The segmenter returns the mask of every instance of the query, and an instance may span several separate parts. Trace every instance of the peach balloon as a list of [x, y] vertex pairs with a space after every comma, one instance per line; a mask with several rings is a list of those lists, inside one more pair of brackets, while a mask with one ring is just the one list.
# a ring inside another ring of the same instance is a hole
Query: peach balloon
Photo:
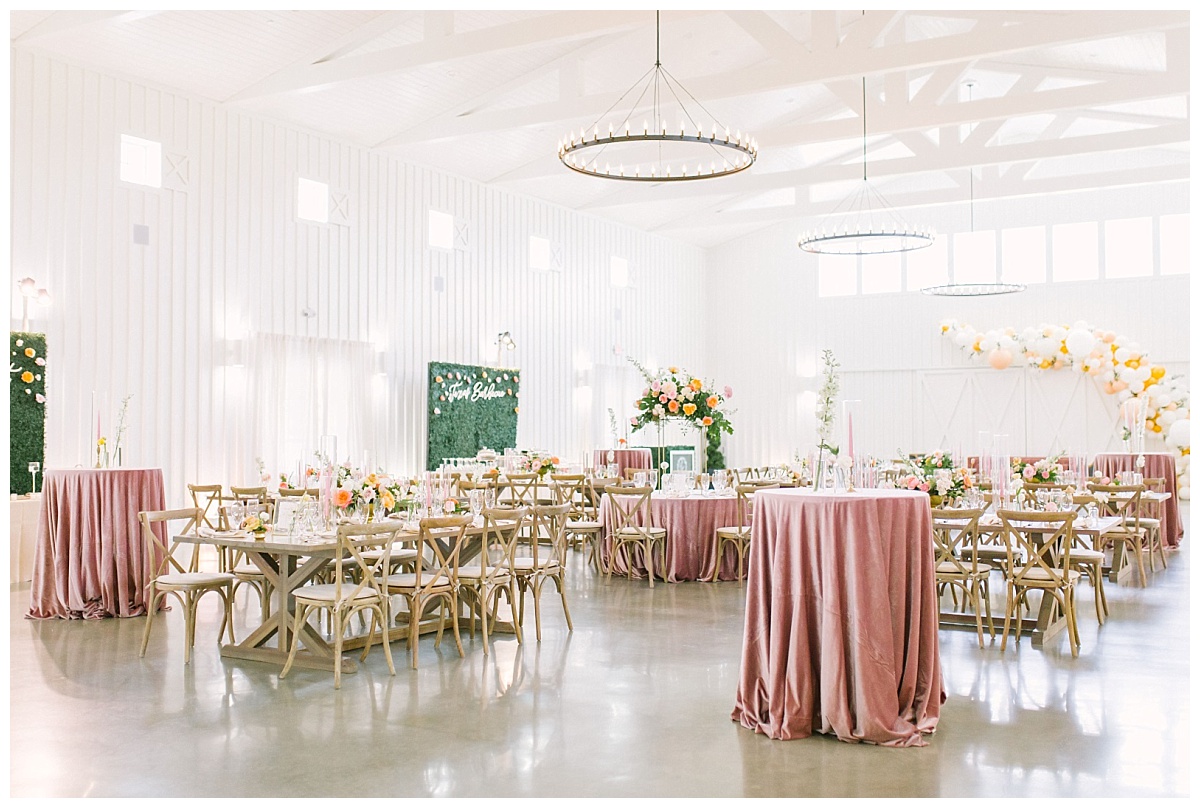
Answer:
[[1112, 384], [1113, 390], [1115, 392], [1119, 392], [1127, 389], [1128, 385], [1125, 381], [1118, 380]]
[[1107, 394], [1115, 394], [1117, 391], [1115, 387], [1113, 382], [1105, 382], [1104, 387], [1104, 392]]
[[1013, 357], [1011, 351], [1001, 348], [992, 350], [989, 354], [988, 359], [990, 366], [995, 369], [1000, 370], [1005, 369], [1011, 365]]

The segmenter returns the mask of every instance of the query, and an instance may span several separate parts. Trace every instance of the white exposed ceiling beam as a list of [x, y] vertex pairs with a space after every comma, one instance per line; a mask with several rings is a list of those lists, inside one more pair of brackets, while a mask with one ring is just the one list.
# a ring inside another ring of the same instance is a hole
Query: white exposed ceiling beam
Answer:
[[903, 18], [903, 12], [897, 11], [869, 11], [864, 15], [860, 16], [846, 26], [847, 32], [838, 47], [846, 50], [870, 48], [876, 40], [885, 35]]
[[[1187, 164], [1174, 165], [1090, 173], [1073, 176], [1030, 180], [1017, 178], [1013, 181], [1003, 180], [984, 186], [976, 183], [975, 202], [1016, 198], [1166, 182], [1185, 181], [1190, 177]], [[789, 205], [734, 211], [722, 209], [724, 202], [707, 211], [692, 211], [685, 217], [680, 217], [651, 229], [651, 232], [667, 234], [675, 230], [722, 226], [768, 225], [782, 222], [832, 214], [843, 200], [835, 199], [816, 204], [808, 202]], [[967, 201], [958, 188], [922, 191], [905, 194], [889, 194], [888, 200], [892, 208], [898, 210]]]
[[[1083, 154], [1133, 150], [1189, 141], [1189, 124], [1184, 122], [1151, 130], [1141, 130], [994, 146], [985, 148], [954, 148], [946, 144], [930, 156], [897, 158], [869, 163], [869, 175], [874, 181], [881, 177], [954, 170], [984, 165], [1077, 156]], [[625, 189], [581, 205], [580, 209], [595, 210], [645, 202], [692, 198], [706, 193], [705, 183], [713, 183], [712, 194], [753, 193], [794, 186], [804, 187], [822, 183], [850, 181], [861, 177], [861, 165], [848, 163], [764, 174], [743, 173], [726, 178]]]
[[554, 12], [537, 17], [466, 32], [303, 67], [287, 74], [274, 76], [240, 93], [231, 100], [242, 100], [334, 84], [367, 77], [413, 69], [428, 64], [489, 55], [524, 48], [543, 46], [590, 37], [609, 32], [644, 26], [644, 20], [628, 13], [604, 11]]
[[[560, 95], [577, 95], [583, 80], [581, 62], [597, 50], [616, 44], [630, 36], [628, 31], [599, 36], [571, 50], [569, 54], [551, 59], [539, 66], [525, 72], [513, 79], [491, 88], [449, 108], [434, 116], [421, 122], [417, 126], [423, 127], [436, 126], [438, 122], [450, 120], [478, 111], [506, 94], [557, 70], [560, 74]], [[387, 148], [408, 142], [407, 138], [410, 130], [406, 130], [375, 144], [373, 148]]]
[[56, 11], [22, 34], [12, 40], [12, 44], [25, 44], [34, 40], [81, 26], [107, 21], [140, 19], [161, 12], [101, 11], [80, 11]]
[[[1155, 75], [1061, 89], [915, 108], [911, 104], [883, 105], [869, 109], [869, 132], [896, 134], [943, 128], [941, 143], [957, 142], [956, 126], [1000, 122], [1028, 115], [1057, 114], [1074, 109], [1085, 110], [1089, 107], [1188, 94], [1188, 76], [1171, 73], [1166, 77]], [[758, 136], [761, 152], [767, 155], [771, 150], [861, 138], [861, 118], [857, 117], [832, 120], [772, 125]], [[562, 168], [557, 162], [537, 159], [521, 167], [521, 179], [535, 178], [539, 164], [543, 168], [542, 175], [550, 175]], [[861, 94], [852, 106], [856, 113], [861, 105]], [[849, 83], [843, 83], [842, 88], [849, 94]], [[553, 154], [553, 145], [548, 143], [548, 153]], [[953, 134], [951, 138], [946, 137], [947, 130]]]
[[[963, 34], [863, 51], [842, 49], [803, 60], [808, 69], [799, 74], [794, 64], [758, 66], [682, 80], [692, 94], [706, 103], [722, 98], [736, 98], [779, 89], [845, 80], [896, 70], [913, 70], [1119, 35], [1188, 25], [1186, 12], [1091, 12], [1074, 16], [1070, 25], [1050, 26], [1016, 25], [989, 32], [987, 36]], [[605, 92], [574, 99], [564, 99], [512, 109], [483, 112], [437, 126], [415, 128], [405, 142], [419, 142], [552, 123], [565, 129], [589, 123], [619, 100], [620, 92]]]
[[[383, 35], [414, 15], [411, 11], [387, 11], [378, 14], [365, 23], [354, 28], [331, 42], [323, 43], [262, 81], [285, 80], [289, 76], [312, 65], [332, 61], [345, 56], [368, 42]], [[226, 104], [234, 101], [246, 94], [253, 98], [253, 88], [263, 83], [259, 81], [227, 99]]]
[[724, 13], [736, 24], [758, 42], [770, 56], [786, 63], [793, 63], [800, 52], [804, 51], [804, 45], [794, 37], [789, 31], [779, 24], [764, 11], [728, 11]]
[[811, 27], [811, 53], [820, 54], [828, 53], [839, 47], [840, 37], [838, 19], [838, 11], [819, 10], [810, 11]]

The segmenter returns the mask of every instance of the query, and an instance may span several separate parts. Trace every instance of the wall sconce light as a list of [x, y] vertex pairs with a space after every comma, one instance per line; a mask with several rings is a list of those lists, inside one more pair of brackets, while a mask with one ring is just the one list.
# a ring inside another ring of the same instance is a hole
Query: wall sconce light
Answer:
[[511, 351], [515, 349], [516, 345], [509, 331], [505, 331], [498, 334], [495, 344], [497, 348], [496, 363], [497, 368], [501, 365], [501, 361], [502, 351], [506, 348]]
[[49, 306], [52, 302], [52, 297], [46, 288], [37, 288], [37, 283], [32, 277], [26, 277], [17, 282], [22, 298], [23, 313], [22, 318], [22, 331], [29, 331], [29, 307], [30, 301], [35, 301], [42, 306]]

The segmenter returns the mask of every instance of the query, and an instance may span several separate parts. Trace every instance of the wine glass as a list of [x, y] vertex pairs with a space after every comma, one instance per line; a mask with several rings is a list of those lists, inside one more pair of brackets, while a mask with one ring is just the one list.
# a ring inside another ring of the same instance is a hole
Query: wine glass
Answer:
[[33, 461], [28, 463], [28, 470], [31, 474], [31, 494], [36, 492], [36, 477], [41, 467], [40, 461]]

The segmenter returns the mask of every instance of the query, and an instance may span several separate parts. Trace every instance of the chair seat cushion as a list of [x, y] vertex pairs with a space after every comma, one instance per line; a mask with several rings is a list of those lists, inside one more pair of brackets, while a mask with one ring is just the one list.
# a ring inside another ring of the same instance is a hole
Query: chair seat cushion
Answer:
[[[415, 573], [397, 573], [388, 576], [385, 580], [388, 589], [417, 589], [417, 577]], [[422, 571], [421, 588], [423, 589], [431, 587], [436, 589], [451, 588], [451, 582], [449, 578], [441, 574], [433, 575], [426, 571]]]
[[[623, 537], [641, 537], [642, 533], [638, 529], [632, 528], [620, 528], [615, 534]], [[654, 537], [666, 535], [666, 529], [657, 527], [647, 527], [642, 530]]]
[[734, 526], [732, 527], [721, 527], [716, 529], [716, 533], [721, 536], [727, 538], [744, 539], [748, 540], [750, 537], [750, 528], [742, 529]]
[[[458, 571], [458, 576], [461, 581], [477, 581], [484, 578], [484, 572], [481, 565], [470, 565], [468, 566], [461, 566]], [[507, 568], [503, 566], [488, 566], [487, 576], [492, 580], [503, 580], [508, 578], [509, 574]]]
[[[415, 549], [409, 548], [393, 548], [389, 561], [398, 563], [415, 559], [418, 553]], [[360, 554], [365, 561], [373, 561], [378, 559], [383, 556], [383, 548], [372, 548], [374, 549], [363, 550]]]
[[598, 530], [604, 526], [599, 522], [593, 521], [580, 520], [578, 521], [566, 521], [566, 531]]
[[[293, 593], [297, 600], [314, 602], [333, 603], [339, 598], [338, 588], [336, 584], [315, 584], [301, 587]], [[352, 600], [356, 602], [370, 601], [378, 599], [378, 595], [373, 588], [365, 587], [352, 597], [356, 588], [356, 584], [342, 583], [340, 595], [342, 600]]]
[[1104, 552], [1080, 548], [1070, 550], [1070, 557], [1072, 561], [1077, 561], [1091, 563], [1098, 561], [1103, 561], [1105, 557]]
[[231, 573], [211, 572], [192, 572], [180, 573], [176, 572], [155, 577], [155, 584], [160, 588], [165, 586], [174, 587], [185, 587], [192, 586], [196, 587], [215, 586], [234, 581], [234, 577]]
[[[948, 574], [963, 577], [970, 575], [971, 572], [969, 563], [965, 561], [961, 563], [961, 567], [950, 561], [943, 561], [938, 564], [936, 570], [937, 574], [942, 575]], [[978, 563], [976, 568], [979, 575], [989, 574], [993, 568], [990, 564], [982, 563]]]
[[[536, 566], [532, 557], [519, 557], [512, 560], [511, 568], [518, 573], [531, 571], [535, 569], [545, 570], [559, 567], [558, 562], [556, 558], [541, 558], [537, 559]], [[507, 560], [503, 565], [509, 566]]]
[[[1040, 568], [1035, 568], [1016, 576], [1017, 582], [1031, 582], [1040, 583], [1062, 580], [1061, 572], [1052, 577], [1050, 573]], [[1081, 573], [1076, 570], [1069, 570], [1067, 576], [1072, 582], [1081, 577]]]

